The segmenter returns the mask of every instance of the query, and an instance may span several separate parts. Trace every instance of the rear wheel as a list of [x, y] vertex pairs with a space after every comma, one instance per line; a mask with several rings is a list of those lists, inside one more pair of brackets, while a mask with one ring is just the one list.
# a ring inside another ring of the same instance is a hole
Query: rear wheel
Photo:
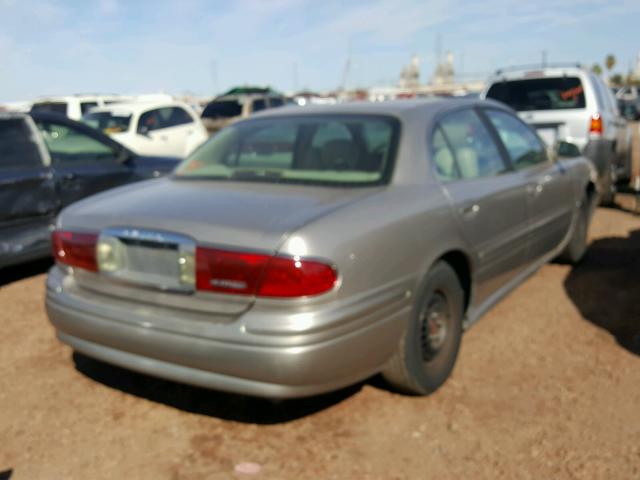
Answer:
[[616, 186], [617, 180], [617, 173], [614, 165], [612, 164], [609, 169], [607, 182], [605, 184], [600, 202], [604, 206], [610, 206], [614, 205], [615, 201]]
[[461, 342], [464, 293], [457, 275], [448, 263], [441, 261], [433, 266], [423, 281], [418, 291], [407, 330], [401, 339], [395, 353], [383, 371], [383, 376], [391, 385], [404, 392], [421, 395], [432, 393], [446, 381], [454, 366]]

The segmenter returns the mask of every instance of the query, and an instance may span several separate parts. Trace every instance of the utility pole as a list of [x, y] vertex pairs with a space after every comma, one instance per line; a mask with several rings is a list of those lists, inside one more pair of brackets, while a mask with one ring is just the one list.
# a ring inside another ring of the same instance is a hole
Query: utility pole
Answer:
[[292, 69], [293, 89], [293, 93], [297, 93], [298, 91], [298, 68], [297, 61], [294, 61], [292, 65]]
[[217, 95], [219, 90], [218, 89], [218, 73], [217, 62], [214, 58], [211, 62], [211, 68], [213, 87], [214, 95]]
[[546, 50], [542, 50], [542, 67], [545, 68], [546, 68], [547, 64], [547, 50], [545, 49]]

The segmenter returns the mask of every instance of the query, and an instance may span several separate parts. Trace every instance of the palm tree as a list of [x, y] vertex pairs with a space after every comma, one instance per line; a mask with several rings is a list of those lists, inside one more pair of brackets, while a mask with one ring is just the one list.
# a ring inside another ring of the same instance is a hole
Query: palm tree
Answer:
[[596, 74], [597, 75], [601, 75], [602, 73], [602, 68], [599, 64], [595, 63], [591, 68], [592, 72]]
[[608, 71], [611, 72], [616, 63], [616, 59], [614, 55], [612, 54], [608, 54], [605, 59], [605, 64]]

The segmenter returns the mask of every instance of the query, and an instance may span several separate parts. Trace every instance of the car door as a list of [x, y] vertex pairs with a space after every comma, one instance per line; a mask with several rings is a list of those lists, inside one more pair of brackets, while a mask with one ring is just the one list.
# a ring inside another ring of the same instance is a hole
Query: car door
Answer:
[[475, 301], [481, 303], [524, 269], [526, 261], [527, 239], [528, 232], [526, 202], [526, 185], [520, 176], [513, 173], [504, 155], [497, 146], [495, 138], [474, 109], [466, 108], [446, 115], [439, 120], [431, 141], [433, 162], [442, 181], [445, 192], [449, 197], [463, 235], [474, 253], [475, 275], [476, 280]]
[[89, 128], [74, 122], [50, 119], [38, 119], [36, 122], [41, 132], [51, 157], [52, 165], [62, 205], [66, 206], [85, 197], [104, 190], [130, 182], [138, 179], [137, 174], [124, 159], [123, 155], [124, 151], [115, 144]]
[[141, 140], [144, 149], [143, 153], [150, 155], [173, 156], [177, 156], [181, 157], [185, 155], [187, 148], [187, 143], [190, 136], [194, 134], [196, 128], [194, 119], [181, 107], [176, 106], [172, 107], [165, 107], [151, 110], [142, 114], [140, 117], [138, 128], [138, 133], [146, 137], [147, 141]]
[[521, 173], [527, 184], [527, 207], [530, 232], [528, 258], [529, 262], [536, 262], [557, 249], [569, 230], [574, 209], [573, 200], [573, 188], [571, 180], [560, 162], [551, 162], [547, 157], [545, 145], [532, 129], [514, 115], [502, 110], [492, 109], [482, 109], [492, 127], [496, 130], [501, 142], [508, 154], [514, 170]]
[[8, 116], [0, 119], [0, 267], [22, 260], [47, 254], [49, 250], [49, 226], [54, 221], [58, 206], [52, 175], [47, 163], [46, 153], [38, 143], [35, 127], [27, 116]]

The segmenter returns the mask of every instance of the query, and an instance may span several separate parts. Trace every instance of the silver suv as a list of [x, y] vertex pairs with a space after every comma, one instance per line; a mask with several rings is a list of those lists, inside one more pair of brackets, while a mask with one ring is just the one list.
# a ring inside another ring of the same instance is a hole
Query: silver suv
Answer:
[[616, 181], [630, 178], [631, 162], [631, 134], [626, 121], [620, 114], [613, 94], [598, 76], [579, 66], [549, 66], [542, 68], [531, 68], [521, 67], [498, 70], [488, 82], [482, 97], [498, 100], [514, 108], [523, 120], [535, 127], [541, 138], [551, 146], [561, 140], [575, 144], [594, 164], [598, 173], [602, 204], [613, 203]]

